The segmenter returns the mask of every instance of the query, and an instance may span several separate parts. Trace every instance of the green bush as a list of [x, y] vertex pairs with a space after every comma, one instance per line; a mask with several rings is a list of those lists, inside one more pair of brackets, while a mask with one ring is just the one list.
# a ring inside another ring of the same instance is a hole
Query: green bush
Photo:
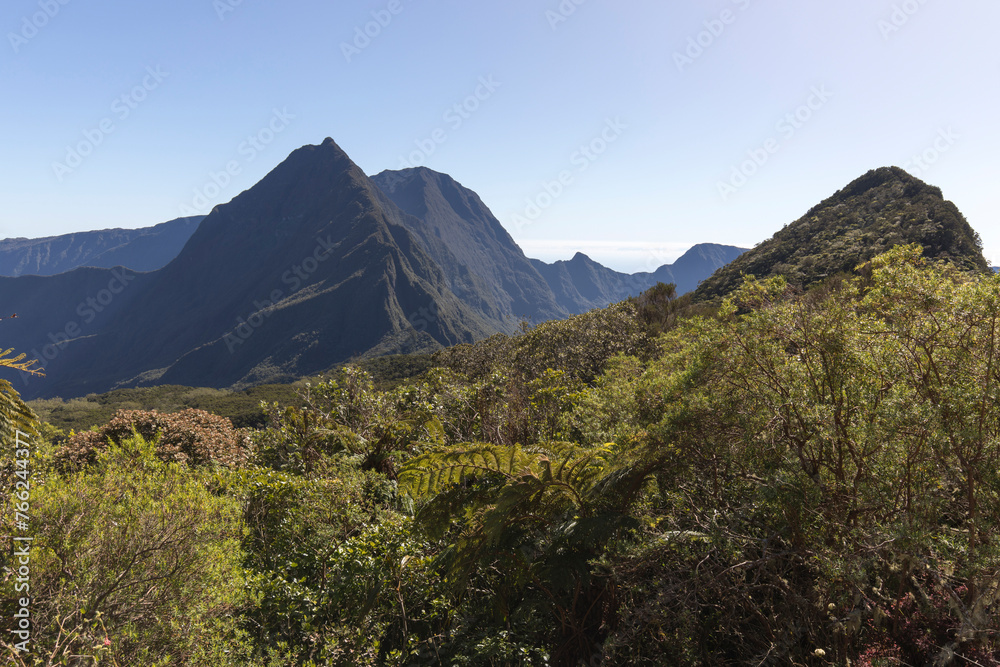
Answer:
[[[76, 664], [84, 656], [103, 664], [128, 665], [188, 665], [213, 663], [197, 661], [216, 643], [235, 636], [235, 619], [244, 604], [240, 555], [241, 526], [238, 503], [208, 490], [215, 483], [212, 475], [158, 459], [152, 444], [136, 436], [99, 453], [92, 468], [51, 479], [32, 491], [32, 547], [31, 592], [33, 620], [33, 657], [51, 656], [52, 664]], [[3, 585], [5, 595], [10, 592], [11, 581]]]

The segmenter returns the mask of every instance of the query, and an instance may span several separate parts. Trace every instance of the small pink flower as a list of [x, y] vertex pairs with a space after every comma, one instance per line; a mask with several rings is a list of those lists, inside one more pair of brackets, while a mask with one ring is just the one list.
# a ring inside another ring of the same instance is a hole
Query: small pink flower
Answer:
[[105, 637], [104, 640], [103, 645], [106, 646], [110, 646], [111, 644], [111, 640], [107, 637]]

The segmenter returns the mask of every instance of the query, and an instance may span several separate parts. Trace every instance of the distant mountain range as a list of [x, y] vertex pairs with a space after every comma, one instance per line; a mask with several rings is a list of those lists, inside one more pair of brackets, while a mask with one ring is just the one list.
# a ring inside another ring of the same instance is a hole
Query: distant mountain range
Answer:
[[320, 373], [344, 361], [394, 353], [424, 352], [517, 329], [523, 318], [538, 322], [602, 307], [640, 293], [659, 282], [672, 282], [699, 301], [713, 301], [737, 288], [745, 275], [784, 275], [794, 284], [808, 286], [901, 243], [922, 243], [928, 256], [946, 258], [971, 271], [987, 271], [976, 233], [940, 191], [893, 167], [875, 170], [858, 179], [752, 250], [709, 244], [696, 246], [675, 262], [651, 272], [627, 275], [609, 269], [583, 255], [550, 264], [527, 258], [478, 195], [447, 176], [422, 167], [366, 176], [330, 138], [319, 145], [299, 148], [256, 185], [204, 218], [175, 221], [144, 230], [93, 232], [31, 241], [20, 239], [0, 243], [0, 254], [11, 277], [0, 277], [0, 304], [19, 318], [1, 321], [4, 345], [43, 361], [46, 378], [13, 377], [24, 396], [78, 396], [120, 387], [171, 384], [218, 387], [238, 387]]
[[468, 294], [467, 274], [475, 275], [486, 284], [486, 302], [497, 304], [500, 319], [517, 321], [525, 317], [537, 322], [600, 308], [641, 293], [658, 282], [675, 283], [682, 294], [695, 289], [700, 282], [744, 252], [743, 248], [703, 243], [693, 247], [672, 265], [665, 265], [652, 273], [625, 274], [607, 268], [579, 252], [573, 259], [550, 264], [534, 259], [528, 259], [476, 193], [463, 187], [449, 176], [422, 167], [381, 173], [372, 179], [392, 202], [410, 216], [403, 221], [440, 266], [461, 271], [449, 279], [453, 291], [459, 295]]
[[[330, 138], [320, 145], [299, 148], [255, 186], [200, 220], [176, 221], [131, 235], [99, 232], [11, 245], [12, 277], [0, 278], [0, 303], [20, 317], [2, 322], [5, 345], [43, 361], [47, 377], [15, 380], [25, 396], [77, 396], [119, 387], [167, 383], [219, 387], [239, 386], [316, 374], [346, 360], [392, 353], [427, 351], [515, 329], [523, 318], [538, 321], [568, 316], [637, 294], [663, 279], [689, 290], [743, 250], [713, 245], [697, 246], [673, 265], [629, 277], [581, 256], [551, 265], [528, 259], [477, 195], [447, 176], [422, 168], [366, 176]], [[153, 266], [164, 256], [142, 251], [154, 246], [165, 252], [195, 225], [196, 229], [162, 268]], [[92, 268], [110, 256], [127, 268]]]
[[711, 276], [714, 271], [725, 266], [743, 254], [747, 250], [731, 246], [711, 244], [701, 244], [692, 248], [671, 265], [664, 265], [652, 273], [623, 274], [604, 267], [580, 252], [570, 260], [547, 264], [538, 260], [531, 260], [532, 264], [543, 277], [561, 306], [573, 313], [579, 313], [620, 301], [640, 293], [659, 282], [676, 284], [678, 294], [684, 294], [695, 289], [701, 281]]
[[110, 268], [121, 266], [144, 272], [160, 269], [176, 257], [197, 228], [204, 216], [179, 219], [142, 229], [112, 229], [76, 233], [37, 239], [12, 238], [0, 241], [0, 276], [15, 277], [25, 275], [51, 276], [84, 266]]

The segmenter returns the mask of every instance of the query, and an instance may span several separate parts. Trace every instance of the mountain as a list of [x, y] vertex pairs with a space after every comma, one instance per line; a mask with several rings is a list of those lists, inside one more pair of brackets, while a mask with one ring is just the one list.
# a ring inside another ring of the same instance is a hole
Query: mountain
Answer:
[[0, 304], [19, 317], [0, 321], [4, 344], [40, 360], [47, 371], [44, 378], [22, 376], [17, 387], [26, 397], [55, 396], [72, 397], [119, 388], [163, 384], [215, 387], [238, 387], [317, 374], [345, 361], [395, 353], [423, 352], [516, 330], [521, 319], [543, 320], [564, 317], [637, 294], [661, 279], [690, 287], [740, 250], [723, 246], [698, 246], [673, 265], [634, 277], [617, 273], [583, 256], [553, 266], [528, 259], [478, 196], [448, 176], [422, 168], [366, 176], [332, 140], [298, 149], [257, 184], [201, 220], [180, 251], [160, 269], [142, 272], [133, 258], [159, 244], [166, 248], [166, 231], [107, 238], [101, 253], [95, 240], [72, 257], [128, 263], [128, 268], [79, 267], [53, 276], [0, 277]]
[[[0, 324], [4, 345], [41, 362], [42, 366], [56, 368], [72, 359], [71, 343], [97, 336], [121, 312], [128, 309], [143, 294], [152, 274], [139, 274], [121, 267], [113, 269], [83, 267], [53, 276], [0, 277], [0, 300], [5, 318], [17, 313], [17, 319], [4, 319]], [[48, 379], [22, 377], [17, 389], [29, 397], [36, 395], [48, 383]]]
[[482, 304], [495, 319], [509, 323], [512, 332], [520, 319], [543, 321], [567, 316], [571, 312], [560, 305], [543, 277], [476, 193], [466, 188], [447, 175], [422, 167], [397, 171], [385, 171], [371, 178], [389, 199], [409, 216], [402, 222], [419, 240], [439, 265], [446, 268], [452, 290], [462, 298], [476, 288], [486, 290]]
[[471, 284], [485, 286], [489, 294], [488, 301], [496, 317], [509, 322], [527, 319], [537, 322], [586, 312], [639, 294], [660, 281], [676, 283], [680, 293], [690, 291], [717, 269], [740, 255], [744, 249], [710, 244], [695, 246], [674, 265], [665, 265], [653, 273], [623, 274], [607, 268], [579, 252], [572, 260], [550, 264], [527, 257], [476, 193], [466, 188], [447, 175], [421, 167], [397, 171], [385, 171], [372, 178], [390, 200], [410, 216], [404, 223], [442, 267], [462, 267], [462, 272], [451, 279], [452, 291], [463, 297]]
[[197, 228], [204, 216], [178, 219], [151, 227], [136, 229], [111, 229], [76, 233], [36, 239], [14, 238], [0, 241], [0, 276], [42, 275], [47, 276], [66, 272], [82, 266], [110, 268], [117, 266], [124, 266], [136, 271], [153, 271], [166, 265], [179, 253]]
[[745, 252], [742, 248], [712, 244], [701, 244], [693, 247], [672, 265], [665, 265], [651, 273], [624, 274], [612, 270], [594, 261], [582, 253], [578, 253], [570, 260], [548, 264], [538, 260], [531, 260], [532, 264], [543, 276], [562, 307], [574, 314], [603, 307], [641, 293], [659, 282], [676, 284], [678, 294], [683, 294], [695, 289], [701, 281]]
[[[379, 190], [330, 138], [321, 145], [300, 148], [255, 186], [207, 216], [179, 255], [163, 269], [146, 275], [121, 293], [129, 296], [127, 307], [118, 308], [99, 329], [72, 338], [46, 366], [48, 377], [32, 384], [33, 394], [73, 396], [123, 386], [167, 383], [221, 387], [313, 374], [352, 357], [398, 352], [421, 351], [473, 340], [495, 333], [494, 323], [459, 300], [449, 288], [442, 271], [399, 220], [405, 214], [383, 198]], [[86, 288], [73, 288], [73, 296], [46, 309], [46, 320], [57, 323], [77, 318], [71, 307], [84, 294], [93, 295], [106, 276], [99, 276]], [[37, 320], [22, 316], [6, 323], [11, 341], [23, 340], [26, 330], [40, 331]], [[23, 288], [19, 278], [0, 284], [0, 301], [25, 303], [7, 298]], [[71, 282], [73, 273], [46, 279], [50, 293]], [[35, 343], [17, 348], [27, 351], [40, 344]], [[125, 299], [110, 298], [115, 307]]]
[[783, 274], [793, 285], [807, 286], [833, 274], [853, 271], [856, 266], [897, 245], [917, 243], [923, 245], [926, 257], [948, 260], [969, 271], [985, 272], [989, 268], [982, 254], [979, 237], [953, 203], [945, 200], [940, 189], [922, 182], [898, 167], [888, 167], [870, 171], [810, 210], [806, 214], [705, 280], [693, 295], [696, 301], [712, 300], [730, 293], [740, 286], [744, 274], [761, 278]]

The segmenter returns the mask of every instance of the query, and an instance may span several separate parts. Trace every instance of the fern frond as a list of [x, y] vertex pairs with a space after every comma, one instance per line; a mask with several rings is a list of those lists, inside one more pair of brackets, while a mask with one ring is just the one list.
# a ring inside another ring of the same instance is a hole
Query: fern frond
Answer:
[[38, 360], [33, 360], [25, 362], [27, 355], [22, 353], [14, 357], [9, 356], [15, 351], [11, 348], [6, 350], [0, 351], [0, 367], [7, 367], [34, 375], [39, 376], [44, 376], [44, 369], [36, 367]]
[[14, 474], [15, 443], [22, 443], [31, 449], [39, 433], [38, 428], [39, 422], [37, 417], [8, 381], [0, 380], [0, 490], [0, 498], [5, 496]]
[[11, 383], [5, 380], [0, 380], [0, 436], [7, 440], [12, 439], [16, 431], [31, 436], [37, 436], [38, 418], [28, 405], [23, 401]]
[[484, 444], [472, 444], [433, 451], [411, 460], [401, 472], [399, 479], [401, 487], [415, 498], [437, 495], [451, 485], [459, 483], [470, 477], [494, 474], [509, 480], [531, 464], [531, 459], [518, 447], [506, 447]]

